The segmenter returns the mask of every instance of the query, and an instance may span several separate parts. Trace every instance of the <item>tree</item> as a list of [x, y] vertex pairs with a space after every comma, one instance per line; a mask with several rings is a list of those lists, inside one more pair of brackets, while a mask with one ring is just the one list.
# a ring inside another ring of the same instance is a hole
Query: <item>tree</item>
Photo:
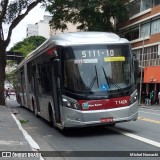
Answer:
[[22, 41], [15, 44], [10, 50], [10, 51], [15, 52], [19, 52], [23, 54], [25, 58], [26, 55], [27, 57], [27, 54], [31, 52], [43, 43], [46, 39], [45, 37], [39, 36], [33, 36], [26, 38]]
[[[5, 76], [6, 58], [6, 49], [9, 44], [13, 29], [22, 21], [29, 12], [30, 11], [39, 3], [44, 2], [44, 3], [48, 1], [46, 0], [11, 0], [13, 1], [7, 0], [1, 0], [0, 3], [0, 105], [5, 105], [4, 92], [4, 84]], [[8, 30], [8, 34], [6, 38], [4, 36], [4, 25], [5, 23], [8, 24], [9, 28]]]
[[67, 23], [70, 22], [74, 24], [78, 24], [78, 25], [77, 29], [81, 30], [96, 31], [114, 31], [114, 27], [112, 21], [111, 23], [111, 18], [114, 19], [118, 19], [128, 15], [127, 14], [127, 9], [125, 4], [130, 1], [128, 0], [54, 0], [52, 3], [47, 6], [47, 10], [53, 15], [52, 21], [50, 23], [53, 29], [61, 29], [62, 31], [67, 28]]

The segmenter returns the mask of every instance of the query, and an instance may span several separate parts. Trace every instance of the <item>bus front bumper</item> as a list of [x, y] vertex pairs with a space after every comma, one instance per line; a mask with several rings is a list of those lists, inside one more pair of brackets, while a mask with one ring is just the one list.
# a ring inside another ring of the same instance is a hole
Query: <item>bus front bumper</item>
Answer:
[[[104, 110], [103, 110], [83, 111], [71, 109], [72, 108], [63, 107], [62, 125], [66, 128], [71, 127], [87, 127], [92, 126], [105, 125], [114, 123], [118, 123], [131, 121], [135, 121], [138, 117], [138, 101], [132, 104], [132, 105], [125, 107], [116, 108]], [[113, 122], [102, 122], [101, 119], [110, 118], [110, 117], [113, 118]]]

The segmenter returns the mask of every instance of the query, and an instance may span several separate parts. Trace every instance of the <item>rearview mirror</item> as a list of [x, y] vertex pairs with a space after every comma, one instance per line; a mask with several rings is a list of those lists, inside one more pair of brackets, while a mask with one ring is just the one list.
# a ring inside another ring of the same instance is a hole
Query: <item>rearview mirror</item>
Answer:
[[61, 60], [59, 59], [55, 59], [54, 62], [54, 72], [55, 76], [60, 77], [61, 75]]

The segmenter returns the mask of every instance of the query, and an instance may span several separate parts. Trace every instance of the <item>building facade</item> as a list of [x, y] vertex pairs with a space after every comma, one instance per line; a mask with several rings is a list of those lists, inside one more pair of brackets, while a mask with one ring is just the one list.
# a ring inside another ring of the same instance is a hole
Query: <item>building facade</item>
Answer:
[[26, 37], [35, 36], [39, 35], [38, 34], [38, 30], [37, 25], [33, 24], [28, 24], [27, 27], [26, 33]]
[[151, 92], [151, 90], [155, 90], [155, 99], [157, 98], [157, 94], [160, 89], [160, 0], [131, 0], [127, 5], [128, 10], [129, 12], [129, 16], [122, 20], [117, 23], [117, 27], [119, 35], [126, 38], [130, 41], [132, 46], [133, 52], [135, 52], [139, 61], [139, 65], [143, 68], [143, 73], [139, 80], [139, 85], [138, 89], [142, 90], [141, 96], [145, 92]]
[[[76, 32], [77, 30], [77, 25], [73, 25], [72, 23], [67, 23], [67, 28], [69, 28], [64, 30], [63, 33], [68, 32]], [[60, 30], [56, 30], [51, 28], [50, 34], [53, 35], [57, 34], [62, 33], [62, 31]]]
[[42, 36], [46, 38], [49, 38], [50, 36], [50, 28], [49, 21], [50, 21], [52, 17], [47, 15], [46, 14], [43, 18], [43, 20], [41, 20], [38, 22], [34, 24], [29, 24], [27, 25], [26, 34], [27, 37], [34, 36], [38, 36], [36, 35]]
[[[43, 20], [40, 21], [34, 24], [29, 24], [27, 25], [26, 34], [27, 37], [34, 36], [39, 36], [37, 35], [45, 37], [47, 40], [50, 36], [60, 33], [62, 33], [62, 31], [61, 30], [57, 30], [53, 29], [52, 28], [49, 23], [52, 18], [51, 16], [45, 15], [44, 14]], [[72, 23], [68, 23], [67, 25], [68, 29], [64, 30], [63, 32], [76, 32], [77, 30], [77, 25], [73, 25]]]

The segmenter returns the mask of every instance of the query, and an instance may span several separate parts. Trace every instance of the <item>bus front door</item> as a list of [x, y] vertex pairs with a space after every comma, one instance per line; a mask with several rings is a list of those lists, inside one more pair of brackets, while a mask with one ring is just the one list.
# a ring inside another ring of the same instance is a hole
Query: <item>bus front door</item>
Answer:
[[35, 113], [36, 115], [38, 111], [39, 113], [40, 111], [39, 100], [39, 96], [38, 83], [38, 77], [36, 72], [36, 68], [34, 65], [33, 70], [33, 74], [34, 72], [33, 79], [33, 85], [35, 98], [36, 104], [37, 105], [33, 104], [34, 106], [33, 105], [33, 110]]
[[24, 72], [20, 72], [21, 85], [21, 89], [23, 102], [21, 102], [22, 104], [20, 105], [25, 106], [26, 103], [25, 98], [25, 91], [26, 93], [25, 87], [24, 76]]
[[61, 123], [61, 116], [60, 112], [61, 98], [60, 82], [60, 78], [55, 72], [55, 68], [54, 61], [56, 60], [52, 59], [51, 62], [51, 66], [52, 70], [51, 68], [52, 74], [52, 94], [54, 106], [55, 115], [55, 119], [56, 123]]

